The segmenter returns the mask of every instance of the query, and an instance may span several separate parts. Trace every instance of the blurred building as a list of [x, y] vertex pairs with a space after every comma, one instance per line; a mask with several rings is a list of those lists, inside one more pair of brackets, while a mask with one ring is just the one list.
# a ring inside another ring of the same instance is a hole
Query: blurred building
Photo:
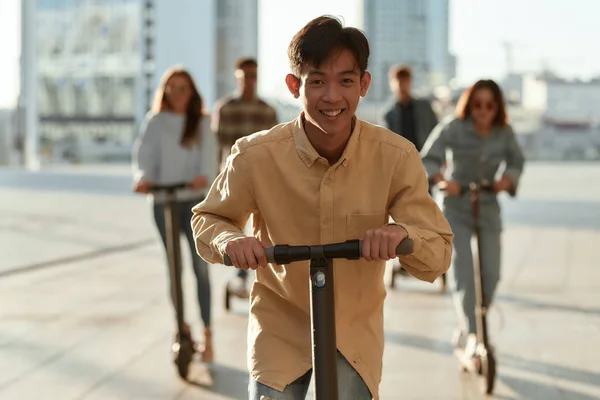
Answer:
[[515, 129], [520, 135], [528, 159], [557, 160], [600, 160], [600, 112], [597, 106], [600, 101], [600, 79], [586, 81], [566, 80], [547, 71], [542, 73], [514, 73], [507, 76], [502, 84], [509, 97], [519, 100], [520, 119], [515, 119], [515, 115], [510, 115]]
[[15, 143], [16, 138], [14, 135], [14, 110], [10, 109], [0, 109], [0, 166], [12, 164], [12, 151], [15, 147], [17, 143]]
[[547, 120], [561, 121], [572, 124], [595, 124], [600, 122], [600, 88], [600, 79], [587, 82], [579, 81], [570, 81], [558, 78], [550, 79], [534, 76], [527, 76], [523, 79], [522, 96], [523, 105], [527, 108], [541, 111]]
[[[173, 65], [181, 65], [191, 71], [208, 108], [212, 107], [217, 98], [233, 90], [233, 66], [237, 57], [257, 55], [257, 0], [244, 1], [242, 8], [234, 0], [36, 0], [35, 4], [36, 68], [36, 93], [39, 118], [40, 152], [44, 161], [67, 159], [83, 161], [90, 159], [128, 159], [132, 141], [148, 108], [164, 70]], [[21, 96], [19, 110], [27, 108], [25, 96]], [[22, 34], [23, 43], [31, 29], [24, 28]], [[22, 58], [23, 63], [33, 61]]]
[[[135, 132], [136, 124], [141, 118], [144, 108], [140, 107], [141, 69], [142, 64], [141, 23], [142, 10], [140, 1], [115, 1], [37, 0], [35, 9], [36, 39], [37, 102], [39, 117], [40, 152], [43, 158], [75, 158], [83, 152], [97, 151], [103, 147], [107, 154], [125, 153]], [[29, 29], [25, 28], [22, 35], [29, 35]]]
[[447, 84], [455, 75], [455, 58], [449, 53], [449, 0], [363, 0], [363, 26], [371, 46], [370, 69], [373, 77], [367, 98], [370, 101], [384, 101], [390, 97], [390, 90], [388, 82], [388, 72], [391, 66], [400, 63], [409, 65], [413, 69], [414, 77], [413, 87], [418, 91], [431, 93], [434, 87]]
[[234, 78], [234, 69], [235, 61], [242, 56], [258, 58], [258, 0], [217, 0], [217, 28], [216, 71], [216, 93], [218, 98], [228, 95], [236, 89]]

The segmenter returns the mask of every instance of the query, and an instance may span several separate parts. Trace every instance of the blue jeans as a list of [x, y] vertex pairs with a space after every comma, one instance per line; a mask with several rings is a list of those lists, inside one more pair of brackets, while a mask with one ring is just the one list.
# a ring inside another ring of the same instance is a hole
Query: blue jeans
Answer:
[[[197, 296], [202, 320], [205, 327], [210, 327], [211, 317], [211, 290], [207, 263], [198, 256], [196, 252], [193, 232], [191, 227], [192, 209], [200, 200], [179, 201], [180, 230], [186, 235], [190, 249], [192, 262], [197, 284]], [[165, 203], [154, 203], [153, 209], [154, 219], [165, 249], [167, 245], [165, 217]], [[175, 305], [175, 299], [174, 294], [171, 290], [171, 299]], [[173, 286], [169, 285], [170, 291]], [[167, 257], [167, 266], [168, 264], [168, 255]]]
[[[261, 400], [265, 399], [282, 400], [304, 400], [308, 391], [312, 374], [312, 369], [305, 374], [288, 385], [283, 392], [278, 391], [258, 382], [251, 377], [249, 385], [249, 400]], [[360, 376], [338, 350], [337, 357], [338, 383], [338, 390], [339, 400], [371, 400], [372, 396], [368, 388]]]
[[[455, 305], [462, 327], [469, 333], [476, 333], [477, 320], [475, 310], [476, 303], [475, 292], [475, 279], [471, 241], [473, 234], [473, 219], [469, 214], [446, 208], [444, 212], [454, 234], [453, 242], [452, 265], [453, 274], [450, 281]], [[483, 305], [489, 307], [493, 300], [501, 276], [501, 228], [499, 216], [495, 215], [495, 209], [489, 209], [482, 208], [483, 212], [479, 222], [479, 239], [482, 251], [481, 258], [481, 272], [483, 280], [482, 292], [483, 296]]]

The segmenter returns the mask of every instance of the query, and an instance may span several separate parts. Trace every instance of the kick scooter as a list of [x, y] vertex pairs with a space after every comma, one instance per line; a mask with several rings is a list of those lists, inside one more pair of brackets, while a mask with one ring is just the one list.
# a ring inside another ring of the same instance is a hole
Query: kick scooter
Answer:
[[[353, 260], [361, 259], [362, 253], [362, 242], [358, 240], [350, 240], [345, 242], [324, 245], [306, 246], [300, 246], [278, 245], [265, 249], [268, 262], [280, 265], [286, 265], [293, 262], [310, 260], [310, 273], [311, 309], [310, 314], [311, 322], [313, 356], [313, 367], [315, 386], [315, 400], [338, 400], [336, 328], [335, 323], [333, 259], [342, 258]], [[409, 238], [405, 238], [396, 249], [396, 255], [406, 255], [413, 252], [413, 241]], [[223, 264], [231, 266], [231, 260], [225, 255]]]
[[467, 359], [462, 348], [456, 349], [455, 353], [462, 365], [463, 370], [478, 374], [483, 378], [482, 387], [486, 394], [490, 394], [493, 392], [496, 376], [496, 361], [493, 348], [489, 342], [487, 320], [487, 315], [488, 307], [483, 301], [483, 277], [481, 271], [482, 250], [479, 238], [479, 199], [482, 192], [494, 192], [493, 184], [486, 180], [479, 182], [471, 182], [468, 187], [461, 188], [463, 193], [468, 192], [470, 197], [471, 208], [473, 219], [473, 229], [475, 238], [477, 245], [477, 256], [473, 259], [474, 271], [476, 328], [477, 342], [476, 352], [474, 359]]
[[186, 380], [188, 374], [189, 366], [197, 349], [196, 345], [191, 335], [190, 327], [184, 322], [184, 307], [181, 278], [182, 272], [182, 264], [180, 244], [180, 219], [179, 208], [176, 196], [176, 192], [181, 189], [189, 188], [191, 184], [187, 183], [178, 183], [167, 185], [152, 185], [151, 190], [154, 193], [163, 193], [166, 195], [165, 210], [165, 216], [167, 247], [171, 288], [174, 298], [177, 327], [177, 332], [175, 340], [172, 346], [173, 360], [177, 367], [178, 372], [181, 378]]
[[230, 290], [229, 283], [227, 283], [225, 288], [224, 295], [224, 307], [226, 311], [230, 311], [231, 307], [231, 298], [234, 297], [247, 300], [248, 298], [247, 296], [243, 296], [239, 295], [234, 291]]

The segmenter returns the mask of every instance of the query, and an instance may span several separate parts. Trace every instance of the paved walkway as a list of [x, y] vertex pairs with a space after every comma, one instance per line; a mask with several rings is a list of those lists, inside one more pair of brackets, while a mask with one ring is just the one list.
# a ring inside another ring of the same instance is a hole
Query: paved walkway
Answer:
[[[245, 338], [247, 304], [235, 300], [234, 313], [225, 313], [222, 306], [223, 284], [231, 271], [222, 266], [212, 266], [216, 362], [209, 368], [197, 362], [193, 367], [191, 385], [177, 379], [169, 354], [173, 323], [166, 291], [164, 258], [156, 240], [147, 202], [111, 187], [106, 191], [70, 190], [67, 181], [59, 192], [52, 190], [51, 177], [44, 177], [43, 183], [12, 172], [0, 171], [0, 362], [0, 400], [25, 399], [244, 399], [246, 395]], [[520, 198], [505, 205], [506, 227], [504, 238], [503, 278], [495, 307], [490, 316], [491, 333], [499, 352], [499, 381], [494, 399], [600, 400], [600, 270], [593, 250], [600, 244], [600, 188], [588, 183], [600, 181], [600, 166], [557, 167], [533, 165], [528, 168]], [[399, 277], [396, 290], [389, 292], [386, 302], [386, 345], [383, 380], [380, 387], [382, 399], [481, 399], [476, 382], [458, 370], [449, 341], [456, 322], [450, 297], [439, 293], [438, 287]], [[188, 284], [186, 296], [190, 318], [199, 319], [192, 288]], [[96, 180], [82, 171], [76, 179]], [[119, 172], [111, 171], [111, 176], [119, 178]], [[562, 191], [553, 184], [558, 181]]]

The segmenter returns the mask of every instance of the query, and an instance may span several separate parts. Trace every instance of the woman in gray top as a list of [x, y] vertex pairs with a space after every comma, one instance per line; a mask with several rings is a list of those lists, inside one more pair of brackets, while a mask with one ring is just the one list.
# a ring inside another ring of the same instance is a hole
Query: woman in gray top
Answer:
[[[184, 182], [191, 182], [193, 187], [177, 192], [181, 219], [180, 224], [188, 239], [193, 266], [197, 282], [197, 292], [201, 316], [204, 326], [204, 348], [201, 353], [203, 361], [211, 362], [213, 358], [211, 323], [211, 292], [207, 265], [195, 252], [195, 242], [191, 226], [191, 208], [204, 199], [205, 192], [215, 178], [218, 170], [217, 157], [218, 148], [215, 136], [210, 130], [210, 121], [203, 109], [203, 102], [190, 74], [186, 70], [179, 68], [171, 68], [164, 74], [161, 85], [157, 91], [152, 109], [148, 114], [133, 147], [134, 190], [139, 193], [147, 194], [153, 203], [154, 218], [157, 228], [166, 250], [166, 232], [164, 214], [164, 196], [150, 193], [152, 184], [170, 184]], [[174, 303], [174, 294], [170, 293]]]
[[[473, 218], [471, 212], [469, 195], [461, 189], [468, 186], [471, 181], [479, 182], [486, 180], [493, 183], [494, 193], [484, 191], [480, 198], [479, 231], [482, 249], [483, 305], [490, 306], [500, 277], [501, 255], [501, 212], [496, 194], [506, 190], [510, 196], [515, 197], [524, 164], [524, 157], [511, 127], [507, 122], [507, 116], [502, 93], [498, 85], [490, 80], [480, 80], [464, 92], [457, 105], [457, 116], [441, 123], [435, 128], [424, 146], [421, 154], [429, 179], [446, 193], [443, 204], [444, 213], [454, 233], [452, 266], [453, 270], [453, 290], [462, 327], [455, 333], [454, 342], [456, 346], [465, 346], [467, 356], [474, 356], [476, 344], [475, 291], [471, 240], [473, 233]], [[448, 168], [442, 173], [445, 162]]]

